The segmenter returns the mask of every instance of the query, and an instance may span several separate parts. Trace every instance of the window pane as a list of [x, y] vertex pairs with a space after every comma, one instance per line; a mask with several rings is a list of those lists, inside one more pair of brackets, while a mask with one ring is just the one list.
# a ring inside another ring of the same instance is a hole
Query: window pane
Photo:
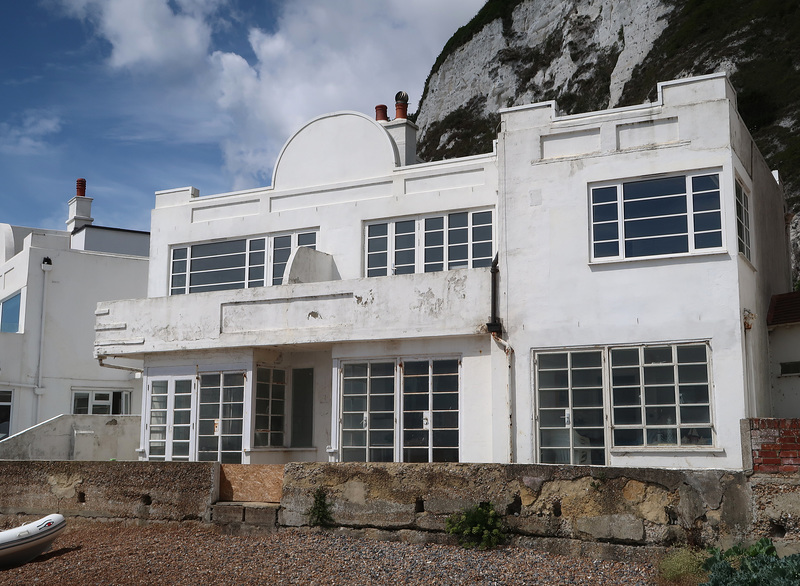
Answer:
[[19, 331], [19, 323], [21, 299], [21, 293], [18, 293], [4, 301], [0, 307], [0, 332], [15, 333]]
[[695, 235], [695, 248], [701, 249], [706, 248], [714, 248], [722, 246], [722, 237], [721, 232], [714, 232], [710, 233], [699, 234]]
[[246, 252], [246, 240], [233, 240], [229, 241], [192, 245], [191, 250], [191, 258], [194, 259], [204, 257]]
[[655, 236], [664, 236], [678, 234], [686, 234], [688, 229], [687, 218], [684, 214], [684, 216], [673, 216], [657, 218], [630, 220], [626, 219], [624, 224], [626, 240], [633, 238], [643, 238]]
[[592, 203], [616, 202], [617, 198], [617, 186], [608, 187], [596, 188], [592, 190]]
[[705, 406], [695, 406], [691, 407], [680, 407], [681, 422], [682, 424], [691, 423], [710, 423], [710, 418], [709, 407]]
[[687, 204], [685, 195], [681, 194], [676, 196], [662, 197], [651, 199], [629, 201], [624, 204], [624, 215], [626, 220], [659, 216], [667, 216], [678, 215], [685, 219], [687, 210]]
[[692, 187], [693, 191], [701, 191], [718, 190], [720, 186], [719, 183], [719, 177], [716, 173], [711, 175], [697, 176], [692, 178]]
[[614, 446], [638, 446], [643, 445], [643, 433], [641, 429], [618, 429], [614, 431]]
[[386, 236], [388, 233], [388, 224], [384, 223], [380, 224], [374, 224], [367, 227], [369, 237], [382, 236]]
[[662, 195], [667, 195], [685, 193], [686, 189], [686, 180], [684, 176], [670, 177], [623, 183], [623, 198], [625, 201]]

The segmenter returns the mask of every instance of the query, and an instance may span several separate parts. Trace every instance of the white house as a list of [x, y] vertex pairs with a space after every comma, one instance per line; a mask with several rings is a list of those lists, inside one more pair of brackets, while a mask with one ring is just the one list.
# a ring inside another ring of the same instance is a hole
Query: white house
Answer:
[[147, 297], [98, 304], [95, 353], [109, 364], [123, 358], [143, 359], [145, 386], [141, 448], [142, 459], [272, 463], [304, 460], [522, 462], [742, 469], [741, 418], [769, 414], [768, 332], [765, 319], [770, 297], [789, 289], [789, 265], [782, 188], [765, 164], [738, 115], [734, 91], [724, 74], [660, 83], [656, 103], [563, 117], [552, 102], [505, 109], [494, 153], [432, 163], [419, 163], [414, 152], [416, 126], [407, 120], [401, 93], [393, 122], [377, 107], [377, 121], [355, 112], [337, 112], [311, 120], [288, 140], [276, 163], [271, 187], [203, 197], [192, 187], [156, 193]]
[[79, 178], [77, 194], [70, 202], [66, 231], [45, 230], [0, 224], [0, 440], [61, 414], [138, 414], [141, 404], [141, 380], [135, 378], [135, 369], [127, 370], [101, 368], [93, 354], [95, 310], [97, 302], [146, 294], [149, 233], [94, 226], [91, 214], [92, 198], [85, 196], [85, 180]]
[[770, 360], [773, 384], [771, 395], [773, 403], [772, 410], [778, 417], [791, 418], [800, 418], [800, 291], [773, 295], [767, 316], [770, 335]]

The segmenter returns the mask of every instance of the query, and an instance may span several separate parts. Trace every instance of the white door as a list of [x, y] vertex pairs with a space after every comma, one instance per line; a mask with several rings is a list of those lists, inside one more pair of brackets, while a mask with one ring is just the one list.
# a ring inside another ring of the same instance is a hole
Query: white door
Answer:
[[194, 377], [179, 378], [171, 377], [160, 379], [151, 379], [148, 390], [149, 398], [149, 410], [147, 422], [145, 427], [148, 459], [152, 461], [187, 461], [192, 460], [195, 452], [195, 439], [193, 417], [195, 406]]

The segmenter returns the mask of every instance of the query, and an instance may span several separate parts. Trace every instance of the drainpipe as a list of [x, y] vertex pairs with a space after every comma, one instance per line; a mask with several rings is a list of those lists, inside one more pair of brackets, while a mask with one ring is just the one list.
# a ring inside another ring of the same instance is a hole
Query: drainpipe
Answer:
[[43, 257], [41, 264], [43, 275], [42, 300], [40, 314], [40, 330], [39, 349], [37, 361], [37, 369], [36, 384], [34, 388], [35, 404], [34, 412], [35, 416], [34, 424], [38, 423], [40, 411], [40, 401], [39, 397], [44, 394], [43, 382], [43, 371], [46, 315], [48, 283], [48, 274], [53, 268], [52, 258], [48, 257]]
[[108, 364], [103, 362], [109, 358], [105, 355], [97, 355], [98, 365], [101, 367], [122, 370], [134, 373], [134, 374], [139, 376], [134, 377], [139, 379], [143, 372], [143, 368], [132, 367], [120, 365]]
[[514, 433], [513, 418], [512, 395], [512, 356], [514, 351], [511, 345], [501, 337], [502, 329], [502, 325], [497, 314], [497, 296], [499, 268], [499, 254], [496, 254], [492, 262], [491, 269], [491, 314], [490, 321], [486, 324], [488, 333], [490, 332], [493, 340], [499, 345], [503, 347], [506, 358], [508, 372], [506, 386], [506, 403], [509, 420], [508, 455], [508, 463], [514, 463], [513, 444]]
[[492, 337], [494, 341], [503, 347], [506, 358], [508, 372], [506, 386], [506, 402], [509, 420], [508, 423], [509, 427], [508, 448], [508, 463], [514, 463], [513, 445], [514, 433], [512, 399], [512, 356], [514, 352], [513, 348], [506, 340], [502, 339], [498, 333], [492, 331]]

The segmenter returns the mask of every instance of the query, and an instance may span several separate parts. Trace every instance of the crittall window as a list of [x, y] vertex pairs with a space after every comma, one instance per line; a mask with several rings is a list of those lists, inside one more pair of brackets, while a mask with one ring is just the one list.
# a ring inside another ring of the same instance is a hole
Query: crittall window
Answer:
[[713, 446], [713, 428], [711, 416], [710, 349], [706, 343], [688, 343], [539, 352], [535, 356], [539, 459], [542, 463], [607, 465], [607, 448], [640, 447], [677, 449]]
[[94, 390], [82, 390], [73, 392], [73, 414], [90, 414], [117, 415], [130, 414], [130, 391]]
[[253, 238], [204, 243], [172, 248], [170, 294], [174, 295], [187, 293], [260, 287], [266, 284], [281, 285], [291, 251], [300, 246], [315, 249], [317, 233], [312, 231]]
[[390, 274], [404, 274], [441, 271], [458, 268], [473, 268], [490, 266], [493, 258], [492, 210], [458, 212], [442, 215], [419, 217], [372, 223], [366, 226], [365, 264], [367, 276], [384, 276]]
[[749, 260], [751, 260], [750, 233], [750, 222], [749, 199], [748, 195], [740, 183], [736, 181], [735, 189], [736, 193], [737, 232], [738, 242], [738, 251], [742, 254]]
[[392, 361], [375, 361], [347, 363], [341, 367], [341, 461], [393, 462], [458, 462], [459, 455], [459, 360], [454, 358]]
[[592, 260], [608, 260], [694, 253], [722, 248], [722, 234], [719, 175], [715, 173], [698, 173], [593, 186], [591, 190]]

